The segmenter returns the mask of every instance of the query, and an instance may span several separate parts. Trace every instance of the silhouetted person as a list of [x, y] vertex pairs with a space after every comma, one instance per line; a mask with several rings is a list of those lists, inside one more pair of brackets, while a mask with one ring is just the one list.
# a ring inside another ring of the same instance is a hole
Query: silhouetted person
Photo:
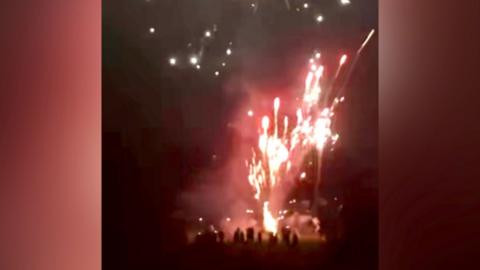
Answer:
[[224, 238], [225, 236], [223, 231], [219, 231], [218, 233], [218, 237], [219, 243], [224, 243]]
[[195, 237], [194, 243], [197, 244], [201, 243], [202, 239], [202, 236], [199, 232]]
[[260, 245], [262, 242], [262, 232], [258, 232], [257, 237], [257, 241]]
[[254, 242], [254, 229], [253, 227], [249, 227], [248, 229], [247, 227], [246, 236], [247, 242]]
[[240, 228], [237, 228], [234, 233], [234, 239], [233, 237], [234, 243], [239, 243], [240, 241]]
[[298, 240], [299, 242], [298, 235], [295, 233], [294, 232], [292, 239], [291, 246], [294, 247], [298, 246]]
[[276, 235], [272, 233], [269, 233], [269, 245], [271, 245], [272, 246], [277, 244], [278, 243], [278, 239]]
[[287, 246], [290, 245], [290, 240], [291, 230], [287, 227], [283, 227], [281, 231], [282, 238], [282, 242], [284, 242]]
[[244, 243], [245, 241], [245, 235], [243, 231], [240, 231], [240, 235], [239, 240], [240, 243]]

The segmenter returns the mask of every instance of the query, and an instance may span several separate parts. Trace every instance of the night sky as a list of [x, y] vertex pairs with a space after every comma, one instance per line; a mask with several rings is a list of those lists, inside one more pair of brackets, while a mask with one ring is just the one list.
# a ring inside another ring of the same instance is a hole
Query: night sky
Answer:
[[[377, 0], [351, 0], [352, 4], [343, 6], [339, 1], [289, 1], [292, 8], [288, 11], [284, 0], [247, 1], [243, 0], [103, 0], [102, 48], [103, 202], [103, 237], [104, 267], [110, 269], [135, 265], [155, 265], [158, 251], [165, 249], [166, 243], [181, 245], [182, 222], [170, 217], [179, 211], [179, 196], [198, 182], [205, 171], [214, 171], [228, 163], [238, 137], [235, 122], [250, 104], [255, 104], [260, 112], [270, 109], [273, 97], [279, 96], [287, 103], [301, 94], [307, 61], [314, 50], [320, 50], [326, 67], [334, 67], [341, 53], [353, 54], [371, 29], [377, 29]], [[374, 37], [364, 51], [346, 87], [346, 101], [339, 110], [335, 129], [341, 134], [340, 143], [334, 153], [327, 157], [326, 175], [342, 190], [349, 190], [352, 186], [375, 194], [353, 199], [356, 205], [366, 205], [356, 213], [367, 213], [371, 224], [376, 224], [378, 117], [378, 36]], [[189, 58], [202, 48], [203, 52], [198, 69], [189, 63]], [[364, 224], [351, 223], [353, 228], [363, 228]], [[173, 67], [168, 61], [172, 56], [177, 60]], [[322, 22], [315, 21], [319, 13], [324, 17]], [[232, 55], [226, 55], [226, 48], [231, 48]], [[205, 37], [205, 31], [211, 31], [211, 37]]]

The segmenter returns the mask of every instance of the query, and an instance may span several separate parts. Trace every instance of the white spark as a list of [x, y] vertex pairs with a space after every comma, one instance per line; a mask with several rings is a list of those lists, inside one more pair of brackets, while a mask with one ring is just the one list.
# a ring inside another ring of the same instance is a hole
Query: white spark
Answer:
[[173, 66], [176, 65], [176, 58], [172, 57], [169, 59], [170, 66], [171, 65]]
[[228, 216], [226, 219], [227, 222], [230, 222], [231, 220]]
[[229, 47], [226, 51], [227, 56], [228, 55], [231, 55], [232, 53], [232, 51]]
[[196, 65], [198, 62], [198, 58], [196, 56], [192, 56], [191, 58], [190, 56], [190, 62], [192, 65]]
[[300, 176], [300, 179], [305, 179], [306, 177], [306, 172], [302, 172]]
[[219, 71], [215, 71], [214, 75], [217, 76], [219, 76]]
[[312, 65], [313, 64], [315, 60], [312, 58], [310, 58], [309, 61]]
[[203, 220], [202, 216], [201, 218], [200, 216], [198, 219], [199, 222], [202, 222]]
[[349, 5], [351, 3], [350, 0], [340, 0], [341, 4], [344, 5]]
[[303, 6], [303, 8], [307, 9], [308, 7], [309, 9], [309, 4], [308, 3], [304, 3]]
[[155, 33], [155, 28], [151, 27], [150, 26], [149, 31], [151, 34]]
[[315, 55], [316, 60], [317, 59], [320, 59], [321, 55], [318, 51]]
[[316, 21], [319, 23], [323, 21], [324, 19], [322, 15], [318, 15], [316, 18]]
[[196, 69], [200, 69], [201, 67], [201, 66], [197, 64], [196, 67]]
[[253, 111], [252, 110], [248, 110], [247, 115], [250, 117], [254, 116], [253, 115]]
[[223, 62], [220, 64], [224, 67], [227, 65], [225, 64], [227, 63]]
[[205, 37], [211, 37], [211, 32], [207, 30], [206, 32], [205, 30]]
[[340, 61], [340, 65], [342, 65], [346, 62], [347, 58], [347, 55], [345, 54], [344, 53], [341, 57]]

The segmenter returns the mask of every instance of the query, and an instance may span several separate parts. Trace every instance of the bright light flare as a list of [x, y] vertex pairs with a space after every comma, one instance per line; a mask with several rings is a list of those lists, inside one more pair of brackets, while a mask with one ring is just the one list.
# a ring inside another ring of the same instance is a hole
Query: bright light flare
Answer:
[[155, 33], [155, 28], [154, 27], [150, 27], [149, 30], [149, 31], [151, 34]]
[[274, 100], [274, 110], [277, 114], [280, 106], [280, 98], [276, 97]]
[[205, 37], [211, 37], [211, 33], [208, 29], [206, 32], [205, 30]]
[[254, 114], [252, 110], [248, 110], [247, 113], [247, 114], [249, 117], [253, 117]]
[[232, 51], [229, 47], [226, 51], [227, 56], [228, 55], [231, 55], [232, 53]]
[[304, 3], [303, 6], [304, 9], [308, 9], [309, 8], [309, 4], [308, 3]]
[[264, 129], [265, 133], [266, 131], [269, 127], [269, 123], [270, 121], [268, 116], [264, 116], [262, 119], [262, 123], [261, 121], [262, 127]]
[[300, 175], [300, 179], [302, 179], [302, 180], [306, 178], [306, 172], [302, 172]]
[[215, 76], [219, 76], [220, 72], [219, 74], [219, 71], [215, 71], [214, 74]]
[[195, 56], [191, 56], [189, 60], [192, 65], [197, 65], [198, 61], [198, 58]]
[[346, 5], [347, 5], [351, 4], [350, 0], [340, 0], [340, 3], [345, 6]]
[[343, 54], [340, 59], [339, 64], [342, 65], [346, 62], [347, 58], [347, 55], [345, 54]]
[[170, 59], [169, 57], [169, 63], [171, 66], [175, 66], [177, 62], [177, 61], [175, 57], [171, 57]]
[[318, 23], [323, 22], [324, 18], [322, 15], [317, 15], [316, 20]]
[[274, 234], [278, 233], [277, 232], [277, 220], [274, 218], [269, 209], [269, 202], [267, 201], [265, 201], [263, 205], [263, 223], [265, 230]]

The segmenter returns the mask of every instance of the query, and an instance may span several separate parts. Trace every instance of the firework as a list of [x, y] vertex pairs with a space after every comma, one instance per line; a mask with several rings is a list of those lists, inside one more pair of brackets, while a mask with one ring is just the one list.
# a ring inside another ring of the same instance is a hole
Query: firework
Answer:
[[[272, 214], [269, 203], [275, 199], [275, 190], [284, 181], [288, 181], [288, 173], [291, 172], [292, 164], [296, 166], [300, 163], [307, 152], [316, 149], [318, 158], [317, 177], [315, 184], [315, 200], [319, 182], [323, 150], [327, 144], [334, 145], [340, 136], [331, 129], [335, 107], [345, 99], [339, 96], [342, 92], [337, 92], [331, 87], [326, 91], [322, 91], [324, 66], [319, 63], [320, 53], [316, 52], [309, 62], [310, 66], [306, 77], [303, 98], [296, 111], [296, 125], [289, 129], [288, 117], [284, 116], [283, 126], [279, 127], [278, 119], [281, 105], [280, 97], [273, 100], [273, 128], [270, 117], [266, 115], [261, 118], [261, 127], [257, 147], [252, 149], [252, 158], [246, 161], [248, 171], [248, 181], [254, 191], [254, 198], [259, 201], [263, 209], [262, 213], [263, 229], [276, 234], [278, 220], [282, 219], [282, 216], [276, 217]], [[344, 54], [340, 57], [338, 66], [330, 84], [332, 86], [338, 78], [342, 68], [347, 62], [348, 56]], [[357, 52], [355, 62], [361, 51], [373, 34], [372, 30]], [[300, 172], [299, 179], [303, 181], [307, 177], [306, 172]], [[331, 95], [335, 96], [334, 100], [330, 100]], [[253, 116], [249, 111], [248, 116]]]

